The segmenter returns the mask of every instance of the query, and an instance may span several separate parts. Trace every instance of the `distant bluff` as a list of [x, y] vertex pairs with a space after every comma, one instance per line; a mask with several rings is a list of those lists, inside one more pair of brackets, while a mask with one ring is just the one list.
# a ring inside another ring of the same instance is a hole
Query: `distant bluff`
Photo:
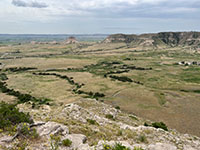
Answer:
[[161, 46], [193, 46], [200, 47], [200, 32], [162, 32], [158, 33], [144, 34], [139, 35], [133, 34], [125, 35], [127, 34], [114, 34], [107, 37], [103, 42], [106, 43], [112, 43], [123, 42], [136, 45], [139, 46], [152, 46], [156, 47]]

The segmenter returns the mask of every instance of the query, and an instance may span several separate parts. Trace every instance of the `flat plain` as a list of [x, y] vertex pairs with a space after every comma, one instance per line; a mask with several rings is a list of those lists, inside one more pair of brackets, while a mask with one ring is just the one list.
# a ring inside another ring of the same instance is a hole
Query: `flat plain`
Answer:
[[[45, 98], [50, 99], [53, 105], [61, 105], [71, 103], [76, 101], [83, 97], [91, 97], [91, 93], [96, 93], [106, 95], [104, 96], [95, 96], [98, 100], [111, 105], [120, 107], [123, 111], [128, 112], [140, 117], [154, 121], [162, 121], [172, 128], [184, 133], [189, 133], [195, 135], [200, 136], [200, 78], [200, 65], [178, 65], [177, 63], [182, 61], [195, 62], [200, 62], [200, 53], [196, 50], [192, 50], [188, 47], [151, 48], [127, 46], [125, 43], [110, 43], [88, 42], [81, 42], [74, 44], [67, 44], [63, 42], [59, 42], [55, 44], [51, 43], [37, 43], [11, 44], [0, 45], [1, 78], [6, 75], [8, 80], [4, 80], [8, 87], [25, 94], [29, 94], [37, 98]], [[17, 101], [15, 97], [0, 92], [0, 101], [6, 101], [10, 103]], [[67, 76], [76, 83], [82, 86], [77, 90], [73, 90], [77, 87], [56, 75]], [[12, 71], [15, 67], [24, 69]]]

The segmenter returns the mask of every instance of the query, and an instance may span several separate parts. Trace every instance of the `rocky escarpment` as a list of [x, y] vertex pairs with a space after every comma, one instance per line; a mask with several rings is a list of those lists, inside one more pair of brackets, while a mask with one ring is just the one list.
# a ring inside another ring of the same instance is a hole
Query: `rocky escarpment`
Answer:
[[[30, 113], [34, 120], [40, 120], [38, 121], [34, 121], [34, 124], [19, 124], [17, 130], [18, 135], [14, 138], [10, 135], [4, 132], [0, 134], [0, 145], [2, 149], [18, 149], [20, 143], [26, 141], [26, 145], [25, 149], [42, 150], [54, 149], [65, 150], [71, 150], [75, 149], [80, 150], [118, 150], [113, 148], [117, 146], [124, 150], [128, 149], [133, 150], [198, 150], [200, 146], [200, 138], [191, 135], [178, 133], [177, 131], [170, 129], [166, 131], [160, 128], [156, 128], [149, 126], [143, 126], [146, 121], [133, 115], [124, 113], [117, 108], [117, 109], [93, 99], [83, 99], [78, 102], [64, 105], [59, 107], [55, 106], [55, 107], [46, 105], [36, 109], [31, 109], [30, 104], [22, 104], [18, 105], [21, 111], [28, 112]], [[34, 130], [38, 133], [38, 137], [35, 140], [31, 139], [25, 138], [29, 131]], [[14, 139], [11, 141], [8, 139]]]
[[152, 46], [156, 47], [163, 46], [171, 46], [169, 47], [178, 46], [191, 46], [200, 47], [200, 32], [159, 32], [161, 33], [149, 34], [144, 34], [138, 35], [132, 34], [128, 35], [122, 34], [117, 34], [111, 35], [104, 40], [103, 42], [106, 43], [111, 43], [120, 42], [131, 43], [136, 46]]

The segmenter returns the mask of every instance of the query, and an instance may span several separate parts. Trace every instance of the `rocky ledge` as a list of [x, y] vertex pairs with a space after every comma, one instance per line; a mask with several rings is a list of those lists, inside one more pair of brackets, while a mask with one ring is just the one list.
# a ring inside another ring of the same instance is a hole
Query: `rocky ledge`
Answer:
[[[15, 134], [11, 135], [5, 132], [0, 132], [0, 149], [4, 150], [11, 149], [11, 150], [23, 148], [28, 150], [76, 150], [129, 150], [127, 149], [134, 150], [200, 150], [200, 138], [198, 137], [186, 134], [182, 134], [174, 130], [170, 129], [168, 131], [161, 128], [157, 128], [150, 126], [143, 125], [146, 121], [136, 116], [124, 113], [117, 109], [98, 101], [91, 99], [83, 99], [78, 102], [64, 105], [59, 107], [47, 106], [47, 105], [37, 109], [30, 109], [30, 104], [21, 104], [17, 106], [25, 112], [29, 112], [35, 121], [33, 124], [24, 123], [20, 123], [17, 127]], [[30, 134], [32, 136], [26, 136]]]

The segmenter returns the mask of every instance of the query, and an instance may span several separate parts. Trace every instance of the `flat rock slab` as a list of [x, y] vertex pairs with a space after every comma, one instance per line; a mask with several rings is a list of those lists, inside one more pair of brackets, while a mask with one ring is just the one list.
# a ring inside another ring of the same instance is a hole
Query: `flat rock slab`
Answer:
[[56, 134], [60, 134], [64, 135], [69, 134], [69, 130], [68, 127], [67, 127], [64, 125], [54, 122], [48, 122], [43, 125], [36, 128], [37, 132], [38, 134], [39, 132], [39, 136], [50, 136], [51, 134], [55, 135]]
[[157, 144], [152, 144], [148, 146], [148, 150], [177, 150], [176, 146], [170, 144], [160, 143], [155, 143]]

